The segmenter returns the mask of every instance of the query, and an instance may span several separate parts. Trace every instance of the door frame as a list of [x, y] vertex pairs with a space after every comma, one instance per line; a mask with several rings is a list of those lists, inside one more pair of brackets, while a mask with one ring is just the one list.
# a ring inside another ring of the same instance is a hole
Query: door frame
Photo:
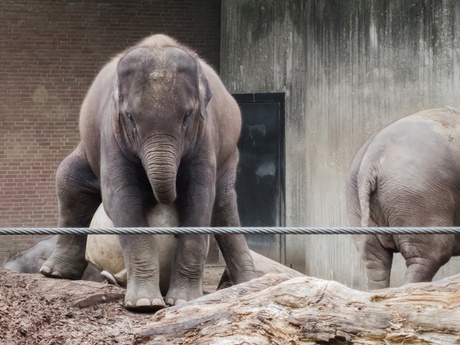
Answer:
[[[279, 167], [279, 179], [280, 193], [279, 218], [280, 222], [279, 226], [284, 227], [286, 224], [286, 212], [285, 208], [286, 202], [286, 197], [285, 193], [286, 189], [285, 170], [286, 165], [285, 162], [286, 157], [285, 150], [285, 93], [237, 93], [231, 95], [234, 97], [238, 104], [247, 103], [279, 103], [280, 114], [279, 125], [280, 140], [278, 149], [279, 149], [280, 158]], [[283, 265], [286, 261], [286, 235], [282, 234], [280, 237], [280, 251], [279, 256]]]

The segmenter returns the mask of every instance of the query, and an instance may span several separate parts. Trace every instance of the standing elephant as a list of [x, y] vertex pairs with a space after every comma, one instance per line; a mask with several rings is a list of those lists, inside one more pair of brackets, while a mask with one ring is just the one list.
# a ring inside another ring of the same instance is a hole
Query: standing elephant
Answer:
[[[372, 136], [360, 149], [352, 162], [347, 182], [347, 198], [350, 226], [406, 227], [411, 226], [460, 226], [460, 114], [452, 109], [432, 109], [419, 112], [394, 122]], [[385, 288], [389, 286], [393, 252], [400, 252], [405, 259], [407, 268], [404, 283], [431, 281], [436, 272], [453, 256], [460, 255], [460, 235], [447, 234], [393, 235], [381, 235], [368, 234], [354, 236], [354, 241], [360, 256], [365, 264], [370, 289]]]
[[[156, 204], [175, 204], [178, 210], [180, 227], [240, 226], [235, 189], [236, 170], [239, 156], [237, 144], [241, 128], [241, 116], [238, 106], [215, 72], [189, 48], [164, 35], [153, 35], [118, 55], [103, 67], [93, 82], [82, 104], [79, 124], [81, 140], [78, 146], [60, 165], [57, 172], [57, 187], [60, 227], [87, 227], [102, 200], [105, 211], [116, 227], [147, 227], [146, 209]], [[128, 278], [125, 307], [138, 310], [155, 310], [166, 306], [159, 288], [158, 249], [154, 236], [122, 235], [120, 239]], [[208, 241], [206, 235], [180, 235], [173, 260], [170, 286], [166, 298], [166, 304], [177, 305], [202, 295], [202, 279]], [[42, 265], [41, 271], [45, 276], [78, 279], [86, 268], [85, 251], [87, 236], [83, 235], [59, 236], [54, 254]], [[241, 283], [257, 277], [252, 258], [243, 235], [215, 235], [234, 283]]]

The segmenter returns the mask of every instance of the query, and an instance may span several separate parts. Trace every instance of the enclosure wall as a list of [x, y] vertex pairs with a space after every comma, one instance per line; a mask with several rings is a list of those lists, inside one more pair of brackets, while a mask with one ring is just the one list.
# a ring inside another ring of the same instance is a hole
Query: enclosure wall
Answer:
[[[386, 1], [376, 0], [341, 1], [337, 0], [252, 0], [222, 0], [221, 74], [230, 91], [240, 93], [265, 92], [286, 92], [286, 224], [293, 226], [346, 226], [345, 180], [350, 163], [357, 150], [370, 135], [394, 120], [426, 108], [459, 106], [460, 78], [460, 2], [456, 0], [431, 1], [409, 0]], [[362, 269], [349, 236], [287, 236], [286, 263], [313, 276], [338, 280], [352, 286], [361, 287], [364, 280]], [[459, 271], [451, 262], [442, 274]], [[400, 279], [393, 278], [394, 283], [399, 285]], [[401, 277], [400, 269], [395, 275]]]

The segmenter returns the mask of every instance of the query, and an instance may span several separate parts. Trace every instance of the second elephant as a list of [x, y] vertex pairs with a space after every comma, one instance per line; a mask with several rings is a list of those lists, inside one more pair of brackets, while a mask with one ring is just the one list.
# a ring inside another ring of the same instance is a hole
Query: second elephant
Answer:
[[[123, 252], [118, 235], [88, 235], [86, 250], [85, 255], [86, 260], [100, 272], [102, 277], [111, 283], [126, 287], [127, 281], [127, 273], [123, 256]], [[178, 240], [173, 234], [159, 234], [157, 235], [152, 235], [158, 245], [157, 248], [159, 280], [159, 284], [162, 295], [166, 295], [169, 288], [172, 270], [172, 264]], [[146, 209], [148, 223], [150, 227], [179, 227], [177, 211], [174, 206], [158, 204], [151, 208]], [[97, 210], [90, 224], [90, 228], [112, 228], [114, 225], [105, 212], [102, 203]]]
[[[352, 162], [347, 181], [347, 200], [350, 226], [406, 227], [411, 226], [460, 226], [460, 115], [456, 110], [450, 109], [433, 109], [422, 111], [396, 121], [371, 137], [360, 149]], [[447, 234], [399, 235], [383, 235], [368, 234], [354, 236], [354, 241], [360, 256], [364, 262], [368, 278], [368, 287], [372, 289], [389, 287], [393, 252], [400, 252], [406, 261], [405, 283], [430, 281], [442, 265], [448, 262], [451, 256], [460, 255], [460, 235]]]

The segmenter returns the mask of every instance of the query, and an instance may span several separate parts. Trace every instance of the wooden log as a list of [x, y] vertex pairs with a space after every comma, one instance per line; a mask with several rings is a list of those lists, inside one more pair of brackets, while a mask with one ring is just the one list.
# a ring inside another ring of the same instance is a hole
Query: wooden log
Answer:
[[258, 344], [316, 344], [320, 343], [343, 344], [452, 344], [460, 342], [460, 275], [431, 283], [418, 283], [395, 288], [366, 292], [351, 289], [335, 281], [328, 281], [310, 277], [297, 277], [289, 279], [289, 275], [269, 274], [255, 280], [219, 291], [190, 302], [186, 305], [162, 310], [154, 316], [153, 323], [135, 332], [134, 344]]
[[[277, 273], [290, 275], [291, 277], [295, 277], [306, 276], [299, 272], [281, 264], [262, 255], [250, 250], [250, 253], [253, 259], [257, 275], [261, 277], [269, 273]], [[218, 284], [218, 289], [226, 288], [234, 285], [233, 281], [231, 280], [230, 275], [226, 268]]]
[[305, 276], [305, 275], [297, 271], [268, 258], [251, 250], [250, 251], [251, 255], [254, 261], [254, 263], [258, 276], [260, 277], [268, 273], [280, 273], [289, 275], [295, 277]]

